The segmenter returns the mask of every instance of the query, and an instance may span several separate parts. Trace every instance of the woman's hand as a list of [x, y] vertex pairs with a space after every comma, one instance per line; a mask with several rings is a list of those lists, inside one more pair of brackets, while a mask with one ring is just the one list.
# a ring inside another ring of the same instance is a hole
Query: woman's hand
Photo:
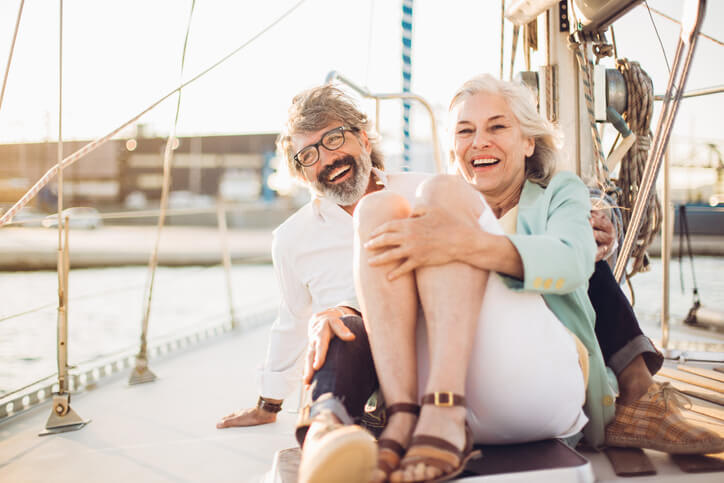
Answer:
[[415, 208], [409, 218], [386, 222], [373, 231], [369, 240], [364, 244], [364, 248], [375, 253], [369, 260], [370, 266], [379, 266], [387, 264], [396, 264], [395, 268], [388, 273], [388, 279], [393, 280], [422, 266], [439, 265], [460, 260], [465, 250], [465, 242], [471, 240], [479, 229], [476, 217], [471, 213], [456, 213], [437, 207], [420, 206]]
[[[355, 340], [355, 336], [349, 328], [342, 322], [341, 317], [348, 314], [345, 310], [340, 307], [334, 307], [317, 313], [312, 316], [310, 326], [310, 333], [304, 369], [303, 380], [305, 384], [310, 384], [314, 373], [321, 368], [325, 361], [327, 352], [331, 339], [336, 336], [345, 341]], [[350, 309], [349, 314], [353, 313]]]

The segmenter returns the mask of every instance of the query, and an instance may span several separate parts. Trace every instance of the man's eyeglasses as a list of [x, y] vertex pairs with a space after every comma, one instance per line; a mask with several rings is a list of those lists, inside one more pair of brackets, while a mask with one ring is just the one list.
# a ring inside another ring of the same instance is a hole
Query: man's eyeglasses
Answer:
[[343, 146], [345, 142], [345, 132], [350, 131], [356, 131], [356, 128], [349, 128], [344, 126], [340, 126], [323, 134], [319, 142], [306, 146], [294, 155], [293, 159], [302, 166], [307, 167], [313, 166], [319, 159], [319, 145], [330, 151], [336, 150]]

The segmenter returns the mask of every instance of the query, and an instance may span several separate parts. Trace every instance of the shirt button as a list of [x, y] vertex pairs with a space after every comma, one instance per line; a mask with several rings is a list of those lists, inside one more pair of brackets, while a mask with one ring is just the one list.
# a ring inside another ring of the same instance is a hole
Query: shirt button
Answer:
[[533, 283], [534, 288], [539, 289], [542, 287], [543, 283], [541, 277], [536, 277]]
[[555, 287], [558, 291], [559, 290], [563, 287], [565, 282], [563, 278], [559, 278], [556, 282]]
[[604, 406], [612, 406], [614, 402], [614, 401], [613, 397], [609, 395], [605, 395], [602, 400]]
[[547, 291], [552, 285], [552, 280], [553, 279], [549, 278], [545, 280], [544, 287]]

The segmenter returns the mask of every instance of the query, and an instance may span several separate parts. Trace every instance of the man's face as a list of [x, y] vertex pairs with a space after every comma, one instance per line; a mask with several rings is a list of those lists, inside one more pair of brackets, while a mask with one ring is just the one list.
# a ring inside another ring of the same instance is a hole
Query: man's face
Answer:
[[[344, 206], [354, 205], [366, 192], [368, 187], [372, 165], [370, 156], [371, 146], [364, 131], [356, 132], [349, 130], [343, 131], [344, 141], [339, 147], [333, 150], [328, 149], [322, 144], [317, 145], [319, 157], [316, 163], [311, 166], [301, 168], [302, 175], [315, 191], [339, 205]], [[292, 144], [296, 153], [304, 148], [319, 143], [325, 134], [340, 127], [342, 123], [332, 123], [317, 131], [299, 133], [292, 135]]]

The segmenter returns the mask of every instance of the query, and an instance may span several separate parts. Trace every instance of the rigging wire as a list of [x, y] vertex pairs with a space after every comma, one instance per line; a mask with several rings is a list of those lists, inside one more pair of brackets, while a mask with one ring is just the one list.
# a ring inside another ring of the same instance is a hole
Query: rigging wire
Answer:
[[[370, 68], [372, 60], [372, 45], [374, 17], [375, 4], [375, 0], [371, 0], [370, 3], [369, 22], [368, 35], [367, 58], [365, 73], [365, 85], [368, 86], [369, 84], [369, 80]], [[379, 129], [379, 127], [376, 128]]]
[[6, 224], [24, 206], [35, 197], [41, 188], [48, 184], [51, 179], [57, 174], [58, 170], [69, 166], [107, 142], [111, 138], [146, 114], [180, 90], [186, 87], [205, 75], [248, 46], [291, 14], [308, 0], [300, 0], [279, 17], [238, 47], [227, 54], [215, 63], [180, 85], [150, 105], [138, 114], [109, 133], [102, 137], [85, 145], [81, 148], [63, 159], [62, 163], [55, 164], [27, 191], [25, 195], [8, 210], [0, 216], [0, 227]]
[[2, 86], [0, 90], [0, 108], [1, 108], [9, 72], [14, 51], [15, 44], [18, 32], [24, 4], [24, 0], [21, 0], [19, 8], [16, 22], [9, 53]]
[[[681, 22], [674, 18], [654, 8], [650, 8], [650, 11], [657, 14], [677, 24], [681, 25]], [[724, 42], [721, 41], [709, 35], [699, 31], [698, 35], [711, 41], [721, 46], [724, 46]]]
[[660, 36], [655, 22], [652, 15], [651, 10], [646, 0], [644, 0], [644, 4], [648, 10], [649, 16], [660, 45], [664, 58], [665, 62], [667, 66], [667, 70], [670, 74], [671, 69], [664, 47], [662, 40]]
[[505, 28], [505, 0], [501, 0], [501, 27], [500, 50], [500, 80], [503, 80], [504, 76], [504, 42], [505, 34], [504, 36]]
[[[160, 211], [153, 250], [148, 263], [148, 276], [145, 289], [145, 294], [142, 315], [141, 347], [139, 353], [145, 357], [147, 341], [148, 326], [158, 257], [162, 229], [165, 222], [170, 187], [171, 167], [173, 152], [180, 109], [182, 91], [178, 89], [176, 110], [171, 132], [167, 140], [164, 153], [162, 190], [160, 204]], [[182, 81], [189, 36], [196, 0], [192, 0], [182, 52], [179, 77]]]

